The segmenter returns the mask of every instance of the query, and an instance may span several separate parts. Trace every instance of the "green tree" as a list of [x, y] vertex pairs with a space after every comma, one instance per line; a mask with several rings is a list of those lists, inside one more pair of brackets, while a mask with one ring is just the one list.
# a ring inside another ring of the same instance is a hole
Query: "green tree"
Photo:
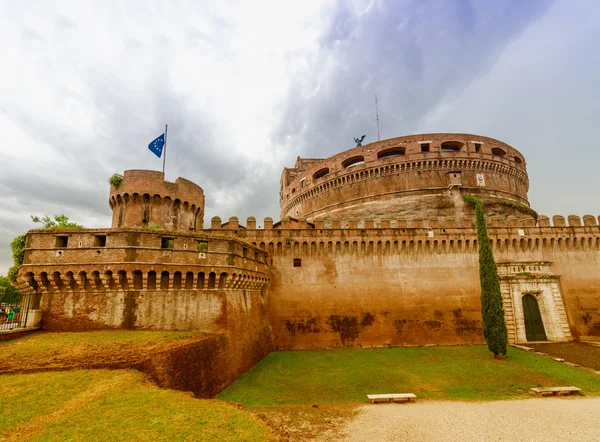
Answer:
[[476, 221], [479, 250], [479, 266], [481, 293], [480, 297], [481, 301], [481, 308], [483, 324], [483, 334], [489, 349], [497, 358], [499, 354], [506, 355], [507, 351], [507, 330], [504, 315], [503, 305], [496, 264], [495, 263], [489, 239], [483, 209], [483, 202], [475, 197], [467, 196], [464, 200], [475, 204]]
[[[10, 245], [12, 252], [14, 264], [9, 270], [7, 276], [9, 281], [13, 283], [16, 282], [17, 275], [19, 266], [23, 264], [26, 234], [15, 237], [11, 242]], [[67, 216], [63, 214], [58, 214], [51, 218], [46, 215], [41, 218], [37, 216], [31, 216], [32, 222], [42, 224], [42, 229], [59, 229], [80, 228], [84, 227], [76, 223], [71, 222]]]
[[9, 277], [0, 276], [0, 303], [4, 303], [15, 304], [20, 302], [21, 298], [21, 293], [14, 287], [13, 287], [8, 278]]
[[8, 280], [13, 283], [16, 282], [18, 269], [20, 265], [22, 265], [24, 257], [25, 241], [26, 235], [24, 234], [16, 237], [11, 241], [10, 246], [12, 251], [13, 261], [13, 265], [8, 271]]
[[46, 215], [41, 218], [37, 216], [31, 216], [32, 222], [42, 224], [42, 229], [59, 228], [81, 228], [82, 226], [76, 223], [69, 221], [69, 218], [63, 214], [54, 215], [54, 218], [50, 218], [50, 217]]

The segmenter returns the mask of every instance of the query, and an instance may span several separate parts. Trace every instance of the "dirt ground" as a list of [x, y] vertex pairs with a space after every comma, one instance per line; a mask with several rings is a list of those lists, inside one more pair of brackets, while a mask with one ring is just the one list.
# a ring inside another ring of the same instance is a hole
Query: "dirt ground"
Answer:
[[600, 370], [600, 346], [577, 342], [568, 342], [566, 343], [553, 343], [531, 344], [526, 344], [527, 347], [533, 348], [537, 351], [546, 353], [552, 357], [561, 358], [568, 362], [579, 364], [579, 365], [596, 370]]
[[565, 397], [537, 399], [484, 402], [426, 401], [409, 404], [382, 404], [361, 406], [357, 417], [351, 420], [334, 435], [325, 435], [313, 440], [326, 441], [460, 441], [596, 441], [600, 440], [600, 398]]

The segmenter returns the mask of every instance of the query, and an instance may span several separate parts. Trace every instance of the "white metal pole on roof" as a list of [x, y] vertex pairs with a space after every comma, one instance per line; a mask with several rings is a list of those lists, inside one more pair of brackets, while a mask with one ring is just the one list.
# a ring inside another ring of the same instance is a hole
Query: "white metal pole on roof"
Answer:
[[380, 128], [379, 124], [378, 107], [377, 96], [375, 93], [376, 114], [377, 128], [378, 137], [378, 141], [380, 141]]

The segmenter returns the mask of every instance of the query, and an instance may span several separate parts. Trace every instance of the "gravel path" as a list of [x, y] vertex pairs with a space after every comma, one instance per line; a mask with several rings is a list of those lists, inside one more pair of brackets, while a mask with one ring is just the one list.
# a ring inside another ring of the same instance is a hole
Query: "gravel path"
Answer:
[[552, 398], [486, 402], [437, 402], [427, 401], [410, 404], [380, 404], [363, 406], [357, 417], [346, 425], [341, 432], [342, 437], [334, 440], [356, 441], [512, 441], [600, 441], [600, 398]]

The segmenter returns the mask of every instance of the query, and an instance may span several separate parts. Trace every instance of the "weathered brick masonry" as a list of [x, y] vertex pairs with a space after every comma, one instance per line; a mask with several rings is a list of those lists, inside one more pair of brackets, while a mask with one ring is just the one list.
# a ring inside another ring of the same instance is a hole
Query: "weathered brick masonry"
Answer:
[[281, 180], [281, 222], [266, 218], [260, 228], [251, 216], [243, 226], [235, 216], [225, 222], [214, 216], [209, 229], [203, 230], [204, 194], [198, 185], [178, 177], [175, 183], [165, 182], [162, 172], [126, 170], [119, 188], [111, 187], [109, 204], [113, 211], [112, 228], [28, 232], [24, 264], [18, 272], [22, 288], [40, 293], [46, 328], [66, 330], [106, 328], [171, 329], [200, 329], [226, 333], [231, 343], [222, 351], [234, 351], [238, 355], [227, 370], [235, 377], [271, 350], [352, 346], [396, 346], [438, 343], [482, 343], [479, 292], [477, 241], [473, 209], [463, 202], [463, 194], [476, 195], [485, 201], [488, 232], [499, 270], [510, 342], [526, 342], [532, 320], [522, 303], [525, 296], [533, 297], [548, 340], [600, 339], [600, 228], [595, 216], [554, 216], [552, 221], [531, 211], [527, 197], [529, 183], [523, 155], [512, 147], [491, 138], [465, 134], [426, 134], [392, 139], [355, 148], [326, 159], [298, 159], [294, 168], [285, 168]]

